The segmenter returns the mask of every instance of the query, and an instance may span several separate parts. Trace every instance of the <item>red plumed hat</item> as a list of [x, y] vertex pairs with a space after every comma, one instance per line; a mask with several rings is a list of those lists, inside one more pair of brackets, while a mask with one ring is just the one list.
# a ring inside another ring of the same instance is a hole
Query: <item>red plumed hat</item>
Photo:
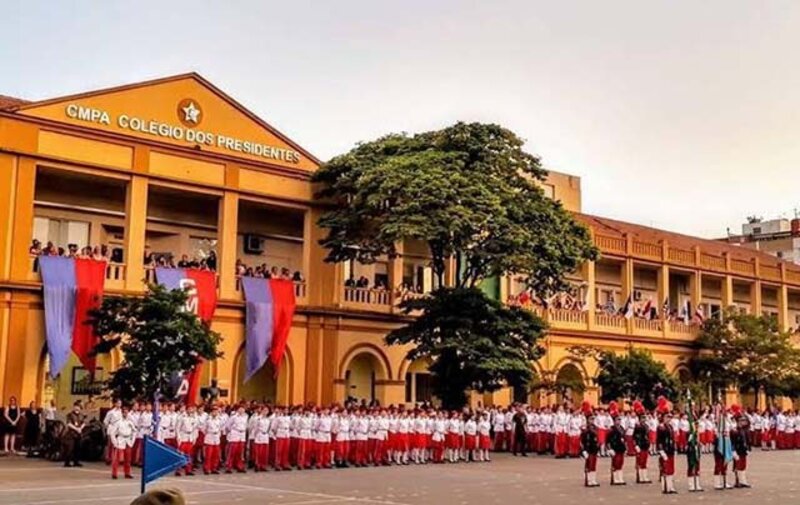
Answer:
[[641, 415], [645, 413], [645, 409], [641, 401], [639, 400], [635, 400], [632, 406], [633, 410], [636, 415]]
[[608, 409], [608, 413], [613, 417], [618, 415], [619, 413], [619, 409], [617, 403], [618, 402], [611, 400], [613, 401], [609, 402]]
[[730, 407], [730, 410], [733, 416], [736, 417], [740, 416], [742, 412], [742, 410], [740, 406], [736, 404], [735, 404]]
[[670, 410], [670, 408], [668, 400], [663, 396], [659, 396], [657, 400], [657, 404], [656, 411], [661, 414], [668, 413]]
[[581, 410], [584, 415], [589, 415], [591, 414], [593, 410], [591, 404], [588, 400], [584, 400], [582, 403]]

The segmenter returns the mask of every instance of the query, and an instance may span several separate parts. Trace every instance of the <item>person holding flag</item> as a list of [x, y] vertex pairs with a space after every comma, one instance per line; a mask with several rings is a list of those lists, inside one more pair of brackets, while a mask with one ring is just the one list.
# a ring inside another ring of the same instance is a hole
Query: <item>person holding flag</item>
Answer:
[[687, 391], [687, 399], [686, 414], [688, 418], [689, 427], [686, 447], [688, 488], [689, 492], [700, 492], [704, 491], [700, 483], [700, 464], [701, 450], [697, 428], [698, 424], [694, 414], [692, 402], [691, 393]]
[[733, 460], [732, 447], [730, 437], [730, 425], [727, 412], [722, 408], [721, 404], [717, 404], [716, 409], [716, 417], [718, 421], [717, 429], [714, 442], [714, 457], [715, 463], [714, 467], [715, 489], [718, 490], [730, 489], [734, 487], [728, 482], [727, 473], [728, 463]]
[[733, 427], [730, 433], [730, 438], [734, 462], [735, 488], [749, 488], [751, 487], [746, 478], [747, 461], [747, 457], [750, 452], [751, 448], [748, 438], [747, 427], [747, 420], [740, 410], [738, 412], [732, 408], [737, 425]]

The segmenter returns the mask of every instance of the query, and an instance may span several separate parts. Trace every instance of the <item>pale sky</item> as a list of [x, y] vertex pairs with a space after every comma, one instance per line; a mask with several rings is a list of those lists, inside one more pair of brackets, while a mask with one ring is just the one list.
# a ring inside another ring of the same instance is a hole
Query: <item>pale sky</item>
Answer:
[[735, 232], [748, 214], [791, 217], [800, 203], [800, 39], [800, 1], [645, 1], [488, 1], [405, 0], [401, 2], [328, 0], [308, 1], [68, 1], [0, 0], [0, 94], [40, 99], [196, 70], [324, 161], [352, 147], [355, 142], [398, 131], [414, 132], [448, 125], [458, 120], [497, 122], [517, 132], [549, 168], [582, 176], [585, 212], [706, 237], [723, 236], [727, 226]]

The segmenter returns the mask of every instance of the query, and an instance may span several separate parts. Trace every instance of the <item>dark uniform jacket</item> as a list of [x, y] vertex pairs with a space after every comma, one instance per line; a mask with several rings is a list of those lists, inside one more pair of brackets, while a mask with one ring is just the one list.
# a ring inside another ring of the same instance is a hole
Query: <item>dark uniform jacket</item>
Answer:
[[69, 427], [70, 425], [74, 426], [79, 427], [84, 425], [84, 417], [81, 413], [69, 412], [66, 417], [67, 426], [65, 428], [63, 433], [63, 437], [67, 439], [77, 439], [81, 437], [81, 434], [77, 432], [73, 429]]
[[730, 431], [730, 438], [732, 446], [732, 450], [737, 454], [742, 457], [747, 455], [750, 450], [750, 446], [748, 442], [747, 430], [736, 428]]
[[660, 453], [662, 451], [668, 456], [674, 456], [675, 452], [675, 439], [672, 427], [669, 424], [659, 425], [657, 432], [657, 449]]
[[617, 454], [624, 453], [626, 450], [626, 445], [624, 437], [624, 432], [621, 428], [614, 426], [616, 427], [612, 427], [607, 436], [607, 446]]
[[597, 434], [594, 430], [586, 429], [582, 432], [580, 440], [582, 451], [584, 451], [590, 455], [597, 455], [600, 449]]
[[641, 424], [639, 424], [634, 428], [633, 439], [636, 446], [642, 451], [648, 451], [650, 447], [649, 435], [647, 427]]

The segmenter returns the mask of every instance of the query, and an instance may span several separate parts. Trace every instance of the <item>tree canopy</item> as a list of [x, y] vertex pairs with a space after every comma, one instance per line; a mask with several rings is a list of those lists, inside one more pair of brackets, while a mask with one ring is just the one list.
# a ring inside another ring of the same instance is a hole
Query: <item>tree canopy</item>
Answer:
[[459, 123], [447, 128], [413, 135], [393, 134], [359, 145], [348, 153], [333, 158], [315, 174], [314, 180], [321, 184], [318, 195], [335, 203], [320, 219], [319, 225], [329, 231], [322, 243], [328, 250], [328, 260], [335, 262], [350, 260], [369, 263], [384, 255], [392, 257], [397, 254], [396, 244], [406, 239], [416, 239], [427, 243], [434, 273], [442, 286], [447, 258], [457, 258], [456, 287], [474, 287], [484, 278], [504, 274], [521, 274], [541, 294], [551, 293], [564, 288], [563, 274], [578, 268], [583, 261], [596, 258], [597, 254], [587, 231], [558, 202], [546, 197], [537, 183], [547, 176], [538, 158], [523, 151], [523, 141], [512, 132], [495, 124]]
[[[532, 314], [505, 307], [476, 289], [482, 280], [506, 274], [522, 276], [542, 296], [565, 288], [564, 274], [574, 271], [584, 262], [598, 256], [587, 229], [573, 219], [560, 203], [546, 197], [538, 184], [547, 176], [538, 158], [523, 150], [523, 141], [510, 131], [495, 124], [459, 123], [443, 129], [411, 135], [395, 133], [357, 146], [349, 152], [331, 159], [313, 177], [319, 185], [318, 195], [331, 205], [317, 223], [328, 232], [321, 244], [328, 250], [327, 261], [372, 263], [384, 256], [397, 257], [397, 245], [408, 239], [426, 244], [438, 289], [422, 299], [405, 301], [400, 305], [409, 313], [419, 310], [421, 317], [386, 336], [389, 344], [414, 344], [408, 358], [429, 357], [434, 361], [431, 367], [437, 395], [449, 408], [463, 405], [466, 390], [491, 391], [505, 385], [526, 387], [532, 376], [532, 361], [543, 352], [536, 342], [544, 333], [545, 323]], [[453, 259], [455, 284], [445, 287], [445, 269]]]
[[762, 387], [768, 396], [797, 396], [800, 390], [794, 387], [800, 384], [800, 351], [792, 345], [789, 333], [780, 331], [775, 317], [745, 314], [731, 308], [723, 312], [722, 318], [711, 318], [705, 321], [697, 338], [698, 354], [690, 359], [689, 366], [697, 380], [717, 390], [736, 385], [742, 391], [758, 391]]
[[608, 402], [622, 398], [637, 399], [641, 400], [646, 408], [651, 409], [655, 407], [658, 396], [662, 395], [673, 400], [677, 398], [677, 382], [668, 372], [664, 364], [655, 360], [649, 350], [630, 346], [626, 353], [618, 354], [612, 351], [589, 347], [572, 348], [571, 353], [582, 358], [592, 356], [597, 360], [599, 367], [598, 377], [595, 381], [602, 391], [601, 401]]
[[537, 342], [544, 334], [546, 327], [544, 322], [530, 312], [516, 307], [510, 307], [489, 298], [478, 288], [440, 288], [428, 299], [410, 299], [403, 306], [409, 310], [423, 310], [422, 314], [412, 322], [389, 333], [386, 339], [389, 344], [415, 344], [408, 354], [408, 359], [430, 358], [432, 362], [430, 370], [434, 377], [433, 390], [446, 408], [459, 408], [466, 402], [465, 391], [470, 390], [490, 392], [505, 386], [526, 386], [535, 375], [530, 363], [543, 355], [544, 350]]
[[106, 353], [117, 347], [122, 348], [123, 362], [106, 383], [106, 387], [114, 397], [127, 401], [143, 398], [151, 398], [158, 389], [164, 392], [170, 387], [170, 381], [175, 375], [192, 369], [200, 359], [211, 360], [221, 356], [217, 349], [221, 337], [214, 332], [193, 313], [186, 311], [187, 293], [182, 290], [168, 290], [160, 285], [150, 285], [144, 297], [126, 296], [105, 296], [100, 307], [90, 312], [90, 317], [101, 340], [96, 349], [96, 353]]

